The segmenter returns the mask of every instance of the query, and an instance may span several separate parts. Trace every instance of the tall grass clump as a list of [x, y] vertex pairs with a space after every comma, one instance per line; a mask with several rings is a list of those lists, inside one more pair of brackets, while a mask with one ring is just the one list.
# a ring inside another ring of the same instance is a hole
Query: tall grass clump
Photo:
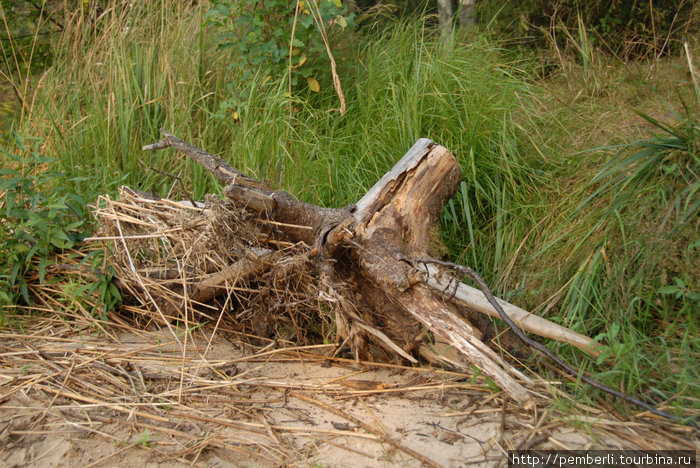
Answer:
[[[140, 146], [159, 137], [159, 127], [176, 129], [181, 137], [197, 142], [202, 139], [218, 140], [227, 131], [219, 120], [209, 118], [215, 109], [214, 101], [221, 76], [213, 72], [218, 57], [205, 49], [202, 30], [203, 4], [193, 6], [186, 2], [137, 2], [127, 4], [113, 0], [99, 17], [87, 16], [80, 8], [73, 11], [66, 20], [64, 30], [56, 46], [54, 63], [43, 75], [38, 85], [36, 101], [23, 131], [52, 136], [47, 141], [47, 150], [58, 157], [70, 180], [82, 180], [87, 173], [92, 178], [84, 184], [114, 189], [116, 183], [125, 183], [165, 193], [174, 182], [151, 168], [187, 177], [199, 195], [206, 191], [208, 180], [198, 169], [181, 160], [167, 159], [173, 155], [144, 156]], [[87, 190], [85, 185], [75, 189]]]
[[[512, 121], [512, 112], [523, 112], [523, 103], [535, 91], [511, 63], [503, 61], [496, 46], [479, 38], [468, 42], [454, 36], [448, 40], [418, 20], [396, 23], [372, 34], [352, 34], [336, 39], [336, 56], [347, 104], [346, 115], [339, 116], [337, 99], [329, 72], [319, 77], [321, 93], [299, 93], [287, 99], [286, 77], [278, 82], [269, 81], [264, 67], [252, 81], [246, 100], [238, 109], [240, 119], [223, 116], [230, 128], [220, 145], [222, 157], [279, 187], [285, 188], [306, 201], [327, 206], [340, 206], [357, 201], [420, 137], [427, 137], [447, 147], [457, 155], [465, 177], [460, 192], [444, 213], [443, 224], [446, 241], [458, 260], [467, 262], [493, 280], [501, 263], [512, 263], [520, 239], [535, 221], [529, 208], [540, 199], [537, 193], [544, 180], [542, 168], [545, 164], [539, 155], [525, 155]], [[483, 239], [496, 238], [496, 249]], [[216, 97], [225, 100], [227, 96], [224, 91]]]
[[[623, 145], [614, 156], [591, 180], [589, 187], [594, 191], [575, 209], [577, 214], [597, 207], [595, 228], [603, 233], [604, 241], [599, 240], [601, 260], [607, 246], [608, 257], [618, 256], [624, 259], [624, 265], [608, 266], [606, 274], [592, 275], [597, 281], [608, 280], [599, 285], [592, 285], [591, 304], [596, 312], [594, 322], [618, 324], [622, 333], [618, 337], [623, 344], [610, 350], [616, 355], [616, 368], [628, 376], [624, 379], [626, 387], [641, 390], [640, 382], [659, 382], [650, 388], [661, 398], [668, 398], [672, 395], [697, 395], [700, 390], [700, 374], [692, 363], [694, 354], [699, 346], [697, 312], [700, 308], [699, 283], [700, 271], [699, 238], [700, 216], [700, 123], [697, 117], [700, 110], [700, 97], [684, 114], [672, 113], [673, 121], [663, 122], [644, 113], [637, 113], [653, 127], [654, 135], [649, 138]], [[659, 351], [672, 354], [672, 359], [661, 355], [644, 363], [630, 362], [622, 356], [642, 343], [647, 343]], [[563, 302], [569, 316], [581, 309], [573, 299]], [[621, 307], [611, 313], [602, 306], [617, 301]], [[596, 236], [596, 230], [588, 230], [587, 235]], [[675, 343], [674, 349], [668, 349], [668, 343]], [[618, 283], [614, 288], [607, 282]]]
[[[335, 106], [333, 93], [305, 102], [304, 111], [296, 115], [290, 140], [295, 155], [306, 155], [301, 164], [290, 157], [287, 168], [303, 167], [303, 172], [289, 173], [288, 185], [303, 180], [299, 193], [309, 200], [337, 206], [355, 201], [382, 175], [389, 169], [418, 138], [427, 137], [447, 147], [457, 155], [465, 178], [460, 192], [445, 212], [443, 223], [446, 239], [455, 257], [470, 264], [492, 279], [496, 264], [508, 261], [514, 250], [511, 239], [519, 238], [532, 221], [527, 210], [542, 183], [542, 161], [538, 155], [524, 155], [510, 115], [522, 109], [522, 99], [535, 92], [523, 78], [514, 74], [514, 67], [500, 58], [499, 49], [481, 38], [467, 43], [454, 36], [448, 44], [434, 31], [424, 28], [420, 22], [407, 22], [394, 25], [376, 35], [362, 37], [353, 45], [354, 53], [346, 55], [343, 71], [348, 108], [345, 117], [323, 110]], [[491, 249], [485, 238], [497, 238], [498, 248]]]

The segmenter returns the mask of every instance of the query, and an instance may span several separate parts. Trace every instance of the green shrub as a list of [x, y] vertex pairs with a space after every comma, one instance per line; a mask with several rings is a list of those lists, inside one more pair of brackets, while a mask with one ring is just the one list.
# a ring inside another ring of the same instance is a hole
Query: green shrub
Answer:
[[207, 15], [207, 21], [216, 31], [219, 50], [234, 48], [239, 59], [230, 63], [230, 68], [235, 70], [237, 79], [227, 84], [233, 98], [223, 103], [223, 109], [237, 109], [241, 102], [249, 99], [250, 81], [259, 69], [264, 69], [270, 79], [277, 80], [289, 72], [292, 87], [295, 91], [306, 85], [313, 92], [320, 92], [319, 75], [329, 66], [325, 43], [326, 29], [336, 25], [344, 28], [352, 24], [353, 14], [348, 15], [346, 7], [338, 0], [302, 0], [295, 2], [276, 0], [261, 2], [257, 0], [221, 0], [216, 2]]
[[[0, 322], [4, 321], [3, 306], [21, 303], [28, 305], [32, 303], [31, 288], [45, 282], [50, 267], [58, 262], [56, 255], [75, 246], [85, 235], [90, 228], [87, 218], [85, 198], [66, 190], [61, 182], [64, 178], [64, 173], [50, 169], [55, 160], [38, 153], [39, 140], [30, 147], [17, 135], [15, 153], [2, 150], [9, 166], [0, 170], [0, 252]], [[113, 308], [120, 299], [118, 292], [111, 282], [111, 276], [103, 273], [96, 273], [94, 282], [88, 282], [80, 292], [88, 295], [95, 292], [99, 295], [101, 309], [106, 307]], [[100, 261], [95, 251], [84, 259], [95, 263]]]

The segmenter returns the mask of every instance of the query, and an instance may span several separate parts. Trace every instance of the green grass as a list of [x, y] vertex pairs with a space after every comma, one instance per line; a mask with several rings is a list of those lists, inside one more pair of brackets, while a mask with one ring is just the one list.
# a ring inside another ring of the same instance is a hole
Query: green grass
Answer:
[[[512, 289], [519, 281], [530, 286], [523, 298], [525, 304], [583, 333], [599, 337], [610, 346], [611, 358], [595, 371], [607, 384], [662, 401], [677, 397], [676, 405], [698, 407], [700, 379], [696, 365], [698, 354], [698, 284], [700, 257], [698, 249], [700, 166], [697, 141], [700, 99], [689, 82], [670, 83], [652, 76], [656, 68], [661, 78], [682, 62], [638, 64], [623, 71], [604, 69], [594, 70], [604, 88], [591, 89], [579, 78], [565, 77], [564, 92], [581, 98], [567, 103], [558, 92], [562, 83], [544, 82], [553, 97], [548, 100], [549, 112], [531, 117], [522, 128], [538, 128], [547, 116], [559, 125], [549, 126], [550, 137], [535, 136], [529, 146], [563, 151], [560, 157], [554, 157], [547, 197], [550, 204], [538, 217], [540, 221], [532, 242], [525, 246], [511, 281]], [[577, 365], [588, 366], [563, 347], [559, 351]], [[631, 102], [647, 112], [630, 109], [625, 103]], [[635, 82], [646, 76], [649, 83]], [[577, 85], [583, 93], [572, 92]]]
[[[554, 346], [567, 360], [597, 374], [607, 384], [647, 398], [670, 399], [680, 408], [698, 408], [698, 279], [698, 103], [691, 85], [668, 76], [683, 76], [683, 60], [631, 65], [605, 60], [588, 50], [585, 67], [568, 64], [561, 74], [538, 81], [536, 61], [515, 59], [482, 36], [441, 38], [418, 21], [337, 37], [334, 47], [348, 107], [344, 116], [333, 110], [338, 104], [329, 76], [320, 77], [321, 93], [288, 97], [286, 81], [269, 82], [261, 69], [252, 82], [248, 100], [237, 109], [241, 120], [233, 120], [233, 110], [220, 107], [233, 93], [226, 85], [236, 79], [227, 64], [236, 58], [214, 49], [214, 31], [200, 28], [204, 7], [183, 2], [137, 2], [127, 9], [110, 9], [93, 24], [75, 13], [55, 47], [55, 64], [33, 82], [37, 94], [19, 132], [42, 137], [41, 152], [59, 160], [62, 184], [88, 198], [104, 192], [115, 193], [118, 183], [184, 198], [175, 182], [150, 168], [181, 176], [196, 199], [221, 188], [203, 170], [173, 151], [143, 153], [141, 146], [159, 139], [159, 126], [227, 160], [236, 167], [310, 202], [333, 207], [354, 202], [421, 137], [429, 137], [456, 153], [465, 179], [443, 214], [441, 228], [453, 259], [478, 270], [497, 293], [589, 336], [599, 336], [614, 354], [598, 365], [566, 346]], [[577, 392], [583, 402], [598, 394], [582, 389]]]

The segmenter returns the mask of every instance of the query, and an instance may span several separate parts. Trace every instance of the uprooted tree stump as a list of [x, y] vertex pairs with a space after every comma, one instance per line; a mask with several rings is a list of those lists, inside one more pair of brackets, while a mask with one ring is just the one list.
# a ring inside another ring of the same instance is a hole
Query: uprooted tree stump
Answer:
[[[354, 205], [332, 210], [301, 202], [285, 192], [274, 190], [232, 167], [228, 163], [163, 131], [166, 138], [143, 149], [175, 148], [194, 159], [225, 185], [223, 201], [210, 196], [205, 207], [154, 199], [124, 187], [120, 201], [103, 203], [97, 212], [106, 233], [115, 243], [115, 263], [123, 288], [144, 305], [154, 306], [163, 322], [185, 316], [196, 310], [219, 323], [221, 309], [236, 304], [233, 320], [251, 319], [253, 332], [277, 310], [297, 311], [288, 315], [295, 329], [311, 312], [325, 314], [336, 343], [350, 344], [357, 357], [380, 352], [416, 364], [418, 356], [462, 369], [473, 363], [489, 376], [517, 402], [526, 405], [530, 400], [525, 386], [530, 380], [483, 343], [478, 325], [480, 313], [498, 316], [481, 292], [460, 282], [451, 272], [429, 261], [441, 211], [461, 182], [461, 171], [454, 156], [445, 148], [423, 138]], [[591, 339], [499, 300], [503, 308], [521, 329], [566, 342], [593, 354]]]

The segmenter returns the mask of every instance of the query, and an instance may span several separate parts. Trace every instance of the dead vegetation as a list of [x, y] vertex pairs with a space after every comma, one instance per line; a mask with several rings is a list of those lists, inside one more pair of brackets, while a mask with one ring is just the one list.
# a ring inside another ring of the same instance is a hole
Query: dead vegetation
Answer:
[[[292, 342], [243, 334], [224, 321], [214, 333], [213, 326], [187, 329], [175, 324], [175, 337], [166, 328], [146, 330], [136, 321], [114, 316], [103, 334], [87, 317], [44, 317], [28, 322], [24, 331], [0, 333], [0, 411], [3, 466], [106, 466], [166, 463], [170, 466], [212, 466], [217, 461], [240, 465], [356, 466], [356, 460], [371, 467], [394, 462], [409, 466], [462, 466], [466, 463], [501, 466], [507, 450], [519, 448], [580, 449], [584, 448], [697, 449], [691, 429], [666, 422], [620, 421], [603, 410], [582, 407], [576, 415], [547, 410], [551, 393], [567, 400], [558, 383], [538, 380], [529, 393], [537, 403], [529, 412], [518, 408], [482, 374], [453, 372], [428, 367], [413, 367], [332, 357], [335, 345], [298, 346]], [[571, 428], [574, 421], [584, 425], [589, 431]]]

